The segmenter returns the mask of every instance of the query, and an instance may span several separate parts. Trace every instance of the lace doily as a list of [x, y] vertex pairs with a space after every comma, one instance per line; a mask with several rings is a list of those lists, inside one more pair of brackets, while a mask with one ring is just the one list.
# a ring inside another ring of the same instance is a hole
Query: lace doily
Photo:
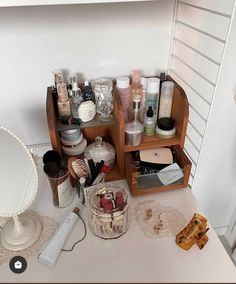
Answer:
[[169, 207], [165, 207], [157, 202], [153, 201], [145, 201], [138, 204], [135, 210], [135, 218], [138, 225], [146, 237], [153, 239], [161, 238], [166, 237], [172, 234], [175, 235], [185, 226], [186, 221], [184, 215], [176, 209]]
[[[28, 210], [23, 214], [28, 214], [35, 215], [39, 218], [42, 224], [42, 231], [40, 236], [38, 240], [31, 246], [23, 250], [17, 251], [12, 251], [8, 250], [5, 248], [0, 244], [0, 265], [2, 265], [10, 261], [14, 256], [18, 256], [19, 255], [27, 259], [30, 257], [38, 256], [42, 247], [45, 243], [52, 235], [56, 230], [58, 226], [58, 224], [52, 218], [45, 216], [40, 216], [39, 214], [32, 210]], [[4, 217], [5, 221], [4, 223], [2, 219], [1, 225], [3, 225], [11, 218], [5, 218]]]

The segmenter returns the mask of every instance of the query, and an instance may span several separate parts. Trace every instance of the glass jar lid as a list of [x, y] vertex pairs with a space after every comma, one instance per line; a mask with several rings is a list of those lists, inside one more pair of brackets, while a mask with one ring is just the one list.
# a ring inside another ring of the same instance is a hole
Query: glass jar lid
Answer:
[[102, 183], [104, 184], [100, 184], [90, 191], [88, 196], [89, 210], [94, 214], [103, 218], [110, 218], [111, 214], [115, 216], [118, 216], [127, 210], [129, 206], [130, 202], [130, 196], [128, 191], [123, 187], [115, 183], [108, 184]]
[[84, 154], [87, 159], [93, 159], [94, 163], [100, 163], [103, 159], [105, 166], [106, 164], [109, 168], [109, 169], [113, 166], [115, 158], [115, 150], [113, 146], [109, 143], [103, 140], [101, 136], [97, 136], [95, 139], [95, 142], [92, 143], [88, 145], [88, 146], [86, 149]]

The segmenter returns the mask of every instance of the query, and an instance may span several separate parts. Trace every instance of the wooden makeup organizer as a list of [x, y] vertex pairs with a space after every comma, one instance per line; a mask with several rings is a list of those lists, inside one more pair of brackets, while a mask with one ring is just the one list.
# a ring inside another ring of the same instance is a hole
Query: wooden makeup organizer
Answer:
[[[114, 166], [106, 177], [106, 181], [111, 181], [126, 178], [132, 195], [137, 195], [168, 190], [183, 188], [187, 187], [191, 168], [191, 163], [185, 154], [183, 149], [188, 121], [189, 111], [188, 103], [186, 95], [182, 87], [175, 82], [169, 75], [167, 78], [175, 83], [171, 117], [175, 120], [176, 130], [176, 134], [174, 138], [168, 139], [162, 139], [155, 136], [144, 136], [143, 143], [137, 146], [131, 146], [125, 145], [125, 124], [123, 115], [121, 102], [115, 87], [113, 90], [114, 100], [114, 112], [113, 110], [114, 119], [109, 122], [100, 122], [97, 116], [91, 121], [80, 125], [64, 125], [60, 123], [53, 100], [52, 87], [48, 87], [47, 92], [47, 99], [46, 104], [47, 118], [52, 148], [63, 155], [60, 140], [60, 131], [71, 129], [80, 128], [80, 129], [88, 143], [94, 142], [96, 136], [101, 136], [106, 141], [110, 142], [116, 148], [116, 161]], [[135, 167], [135, 165], [130, 152], [137, 150], [157, 148], [159, 147], [170, 147], [175, 151], [178, 164], [182, 170], [184, 176], [178, 183], [165, 186], [157, 186], [155, 185], [139, 188], [139, 182], [140, 174]]]

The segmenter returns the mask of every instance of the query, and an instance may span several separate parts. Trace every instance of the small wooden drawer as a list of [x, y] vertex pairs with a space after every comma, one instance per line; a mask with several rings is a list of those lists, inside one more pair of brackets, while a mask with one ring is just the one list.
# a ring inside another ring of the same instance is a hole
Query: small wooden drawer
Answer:
[[152, 174], [141, 174], [136, 166], [132, 157], [131, 153], [126, 153], [125, 157], [126, 169], [126, 176], [129, 187], [132, 195], [141, 195], [150, 193], [176, 189], [183, 188], [187, 187], [191, 168], [191, 163], [190, 161], [179, 145], [169, 147], [175, 152], [177, 165], [178, 164], [181, 169], [178, 171], [182, 171], [183, 177], [177, 181], [171, 184], [163, 185], [159, 178], [157, 177], [161, 175], [156, 173]]

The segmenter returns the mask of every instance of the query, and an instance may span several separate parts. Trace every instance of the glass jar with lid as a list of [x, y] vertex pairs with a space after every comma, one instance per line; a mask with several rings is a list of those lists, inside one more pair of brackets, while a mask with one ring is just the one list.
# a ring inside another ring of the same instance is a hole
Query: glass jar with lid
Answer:
[[113, 88], [113, 84], [111, 79], [103, 78], [95, 80], [94, 79], [91, 83], [92, 88], [95, 95], [95, 98], [97, 107], [97, 111], [100, 115], [100, 120], [105, 121], [110, 121], [113, 117], [112, 113], [113, 107], [113, 96], [112, 92]]
[[110, 170], [112, 166], [113, 166], [115, 158], [115, 150], [113, 146], [109, 143], [105, 141], [103, 141], [101, 136], [97, 136], [95, 139], [95, 142], [89, 144], [84, 153], [85, 157], [89, 160], [89, 159], [93, 159], [94, 163], [100, 163], [103, 159], [105, 166], [106, 164]]
[[88, 221], [89, 227], [93, 234], [101, 238], [108, 239], [112, 239], [117, 238], [124, 234], [128, 230], [130, 222], [130, 196], [128, 191], [123, 187], [118, 184], [114, 183], [104, 183], [98, 185], [94, 188], [89, 191], [88, 200]]

